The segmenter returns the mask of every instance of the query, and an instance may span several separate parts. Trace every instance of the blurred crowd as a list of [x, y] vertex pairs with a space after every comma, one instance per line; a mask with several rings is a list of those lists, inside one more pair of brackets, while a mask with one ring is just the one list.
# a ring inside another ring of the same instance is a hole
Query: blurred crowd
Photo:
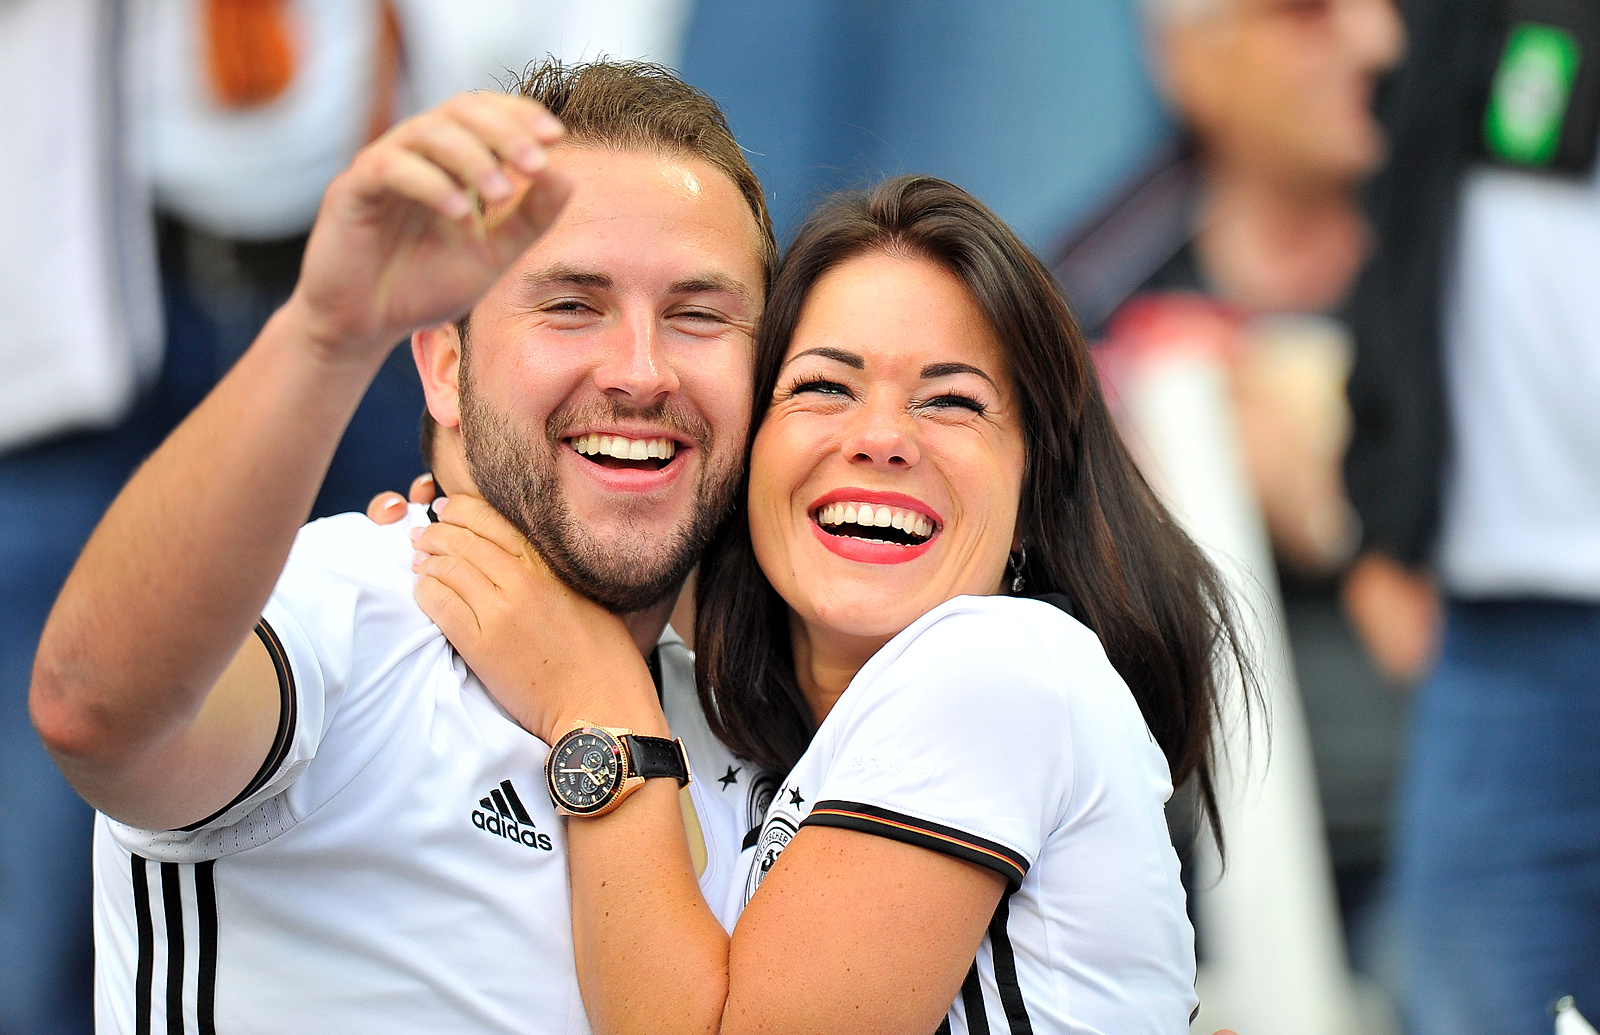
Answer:
[[[359, 148], [400, 118], [539, 58], [642, 57], [672, 65], [721, 103], [764, 184], [782, 235], [824, 192], [911, 170], [952, 178], [997, 209], [1049, 263], [1096, 349], [1110, 391], [1134, 358], [1197, 349], [1226, 371], [1229, 417], [1276, 568], [1279, 614], [1310, 739], [1326, 855], [1350, 966], [1392, 1001], [1401, 1029], [1417, 1034], [1549, 1032], [1548, 1004], [1564, 994], [1600, 1014], [1600, 413], [1600, 316], [1590, 301], [1599, 277], [1600, 6], [1584, 0], [898, 0], [864, 3], [710, 0], [0, 0], [0, 188], [0, 593], [0, 1033], [91, 1031], [90, 816], [33, 736], [25, 705], [33, 652], [47, 612], [90, 530], [134, 467], [227, 370], [290, 291], [323, 188]], [[374, 384], [338, 452], [312, 516], [356, 509], [423, 470], [415, 439], [422, 393], [403, 349]]]

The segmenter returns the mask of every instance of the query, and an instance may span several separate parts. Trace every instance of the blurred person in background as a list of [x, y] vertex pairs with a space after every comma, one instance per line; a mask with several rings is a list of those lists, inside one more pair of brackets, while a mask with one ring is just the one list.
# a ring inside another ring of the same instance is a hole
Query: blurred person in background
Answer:
[[[1406, 35], [1392, 0], [1146, 0], [1153, 64], [1183, 133], [1057, 251], [1052, 265], [1087, 326], [1111, 346], [1128, 346], [1174, 328], [1212, 341], [1228, 357], [1238, 431], [1278, 564], [1288, 633], [1311, 734], [1340, 899], [1357, 956], [1363, 956], [1364, 921], [1379, 889], [1404, 702], [1391, 692], [1406, 675], [1374, 665], [1339, 608], [1336, 584], [1359, 543], [1359, 525], [1344, 492], [1340, 466], [1350, 426], [1343, 385], [1350, 365], [1349, 297], [1372, 244], [1359, 190], [1384, 162], [1387, 145], [1373, 110], [1376, 83], [1400, 58]], [[1116, 348], [1099, 353], [1113, 367]]]
[[[1600, 308], [1600, 179], [1594, 145], [1600, 102], [1600, 10], [1593, 4], [1482, 0], [1418, 0], [1407, 7], [1413, 49], [1393, 88], [1393, 165], [1375, 186], [1373, 211], [1380, 245], [1360, 290], [1359, 348], [1350, 388], [1355, 424], [1347, 480], [1379, 581], [1411, 585], [1424, 601], [1436, 582], [1446, 602], [1440, 657], [1415, 704], [1397, 836], [1397, 887], [1407, 975], [1407, 1017], [1416, 1035], [1548, 1032], [1550, 1001], [1569, 993], [1590, 1017], [1600, 1008], [1600, 414]], [[1370, 624], [1422, 629], [1428, 617], [1393, 607], [1392, 593], [1367, 616]], [[1353, 611], [1369, 605], [1352, 586]]]
[[161, 321], [148, 193], [126, 125], [130, 102], [119, 35], [127, 5], [100, 0], [13, 0], [0, 4], [0, 192], [0, 500], [0, 830], [0, 1031], [8, 1035], [55, 1035], [90, 1031], [90, 811], [62, 778], [33, 731], [25, 706], [33, 652], [51, 603], [81, 546], [140, 455], [160, 438], [143, 434], [144, 412], [129, 413], [160, 371]]
[[[159, 400], [169, 427], [186, 414], [233, 364], [293, 288], [307, 235], [326, 185], [357, 151], [393, 123], [401, 99], [402, 37], [398, 14], [386, 0], [198, 0], [136, 4], [130, 39], [142, 79], [142, 133], [157, 209], [167, 333], [166, 371]], [[336, 513], [420, 461], [412, 440], [394, 429], [422, 406], [420, 386], [409, 362], [385, 366], [335, 457], [315, 514]]]

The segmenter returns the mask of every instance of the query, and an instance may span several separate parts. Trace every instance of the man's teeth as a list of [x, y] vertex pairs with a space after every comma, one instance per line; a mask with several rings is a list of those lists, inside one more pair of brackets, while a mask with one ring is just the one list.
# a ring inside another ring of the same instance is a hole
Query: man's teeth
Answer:
[[667, 438], [631, 439], [621, 436], [598, 434], [586, 434], [571, 439], [573, 447], [579, 454], [605, 456], [626, 460], [671, 459], [677, 450], [676, 441]]
[[892, 527], [922, 538], [931, 536], [935, 528], [933, 520], [913, 510], [854, 503], [836, 503], [825, 506], [818, 512], [817, 521], [824, 526], [847, 524], [856, 524], [867, 527]]

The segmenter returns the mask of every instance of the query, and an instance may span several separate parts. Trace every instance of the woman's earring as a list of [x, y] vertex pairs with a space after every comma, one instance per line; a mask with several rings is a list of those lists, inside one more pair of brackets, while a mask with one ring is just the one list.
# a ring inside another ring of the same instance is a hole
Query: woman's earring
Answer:
[[1026, 563], [1026, 551], [1025, 542], [1019, 546], [1018, 552], [1008, 555], [1008, 566], [1012, 571], [1011, 589], [1012, 595], [1021, 595], [1025, 584], [1023, 569]]

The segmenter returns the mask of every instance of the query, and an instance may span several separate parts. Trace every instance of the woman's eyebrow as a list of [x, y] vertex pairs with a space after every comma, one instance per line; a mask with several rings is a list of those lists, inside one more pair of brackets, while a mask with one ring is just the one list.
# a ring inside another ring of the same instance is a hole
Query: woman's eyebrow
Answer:
[[816, 347], [796, 354], [784, 363], [784, 367], [803, 357], [814, 355], [833, 360], [857, 370], [862, 370], [866, 367], [864, 360], [860, 355], [845, 350], [829, 347]]
[[964, 363], [956, 362], [935, 363], [924, 367], [921, 372], [921, 379], [928, 380], [963, 373], [968, 373], [976, 375], [987, 381], [998, 390], [998, 386], [992, 378], [980, 368]]

